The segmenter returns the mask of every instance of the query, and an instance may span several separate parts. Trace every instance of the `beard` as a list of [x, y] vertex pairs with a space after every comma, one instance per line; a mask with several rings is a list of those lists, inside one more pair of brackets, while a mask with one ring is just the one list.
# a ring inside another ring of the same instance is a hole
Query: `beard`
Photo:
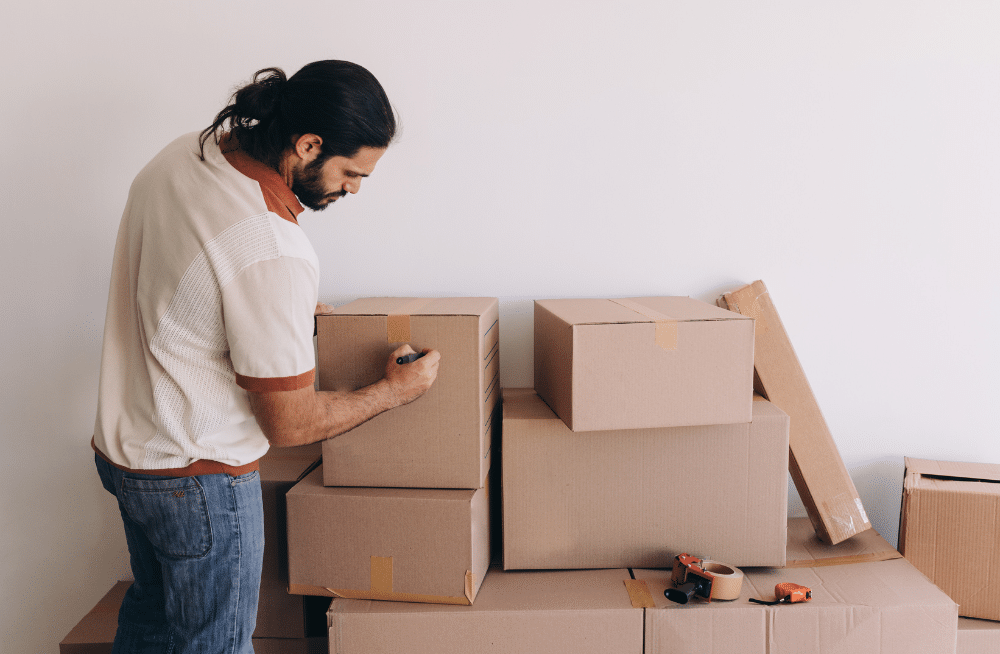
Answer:
[[322, 182], [322, 166], [325, 161], [318, 158], [305, 165], [301, 173], [294, 174], [291, 190], [303, 205], [314, 211], [321, 211], [346, 194], [344, 190], [329, 192]]

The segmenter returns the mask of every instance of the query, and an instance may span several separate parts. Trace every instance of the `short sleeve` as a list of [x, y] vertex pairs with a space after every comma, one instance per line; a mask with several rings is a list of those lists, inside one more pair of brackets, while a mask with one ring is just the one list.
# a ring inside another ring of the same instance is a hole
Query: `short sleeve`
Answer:
[[252, 264], [241, 271], [222, 291], [223, 313], [231, 357], [238, 385], [246, 390], [260, 392], [296, 390], [313, 384], [315, 364], [313, 337], [314, 314], [318, 296], [318, 271], [310, 260], [292, 256], [282, 256]]

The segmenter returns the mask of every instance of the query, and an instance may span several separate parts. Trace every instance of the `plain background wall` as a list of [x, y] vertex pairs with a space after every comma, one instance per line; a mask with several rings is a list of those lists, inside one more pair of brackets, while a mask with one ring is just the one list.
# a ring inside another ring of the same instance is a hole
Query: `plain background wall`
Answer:
[[[532, 385], [531, 300], [551, 297], [689, 295], [712, 302], [720, 292], [759, 278], [766, 282], [876, 528], [895, 543], [903, 456], [1000, 462], [996, 417], [1000, 369], [997, 245], [1000, 241], [1000, 5], [990, 0], [770, 0], [660, 0], [611, 2], [311, 0], [286, 3], [105, 0], [97, 3], [43, 1], [6, 5], [0, 19], [3, 219], [3, 445], [3, 534], [0, 555], [0, 650], [54, 653], [58, 642], [116, 580], [130, 575], [117, 508], [96, 479], [90, 445], [111, 253], [131, 178], [167, 141], [208, 124], [236, 86], [267, 65], [293, 72], [312, 59], [340, 58], [361, 62], [381, 79], [402, 118], [402, 135], [355, 197], [301, 220], [322, 261], [321, 299], [335, 304], [370, 295], [490, 295], [502, 299], [502, 382], [507, 387]], [[792, 488], [792, 513], [803, 513]]]

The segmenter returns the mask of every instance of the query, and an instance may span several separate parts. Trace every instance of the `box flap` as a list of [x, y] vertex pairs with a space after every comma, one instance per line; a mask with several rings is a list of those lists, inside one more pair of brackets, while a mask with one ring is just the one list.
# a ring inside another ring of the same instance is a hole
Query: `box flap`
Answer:
[[908, 480], [911, 474], [942, 479], [996, 482], [1000, 482], [1000, 464], [938, 461], [905, 457], [906, 476]]
[[808, 518], [789, 518], [788, 523], [788, 531], [786, 552], [787, 560], [785, 568], [817, 567], [894, 559], [902, 556], [873, 528], [835, 545], [829, 545], [819, 540]]
[[398, 314], [413, 315], [481, 315], [498, 303], [498, 299], [489, 297], [455, 297], [433, 298], [395, 297], [377, 297], [375, 298], [362, 298], [336, 308], [332, 313], [336, 315], [394, 315]]

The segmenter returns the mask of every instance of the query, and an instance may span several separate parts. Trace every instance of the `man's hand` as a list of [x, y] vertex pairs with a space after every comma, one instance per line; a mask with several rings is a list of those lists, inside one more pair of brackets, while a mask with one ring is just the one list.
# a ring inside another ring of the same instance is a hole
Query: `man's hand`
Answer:
[[315, 311], [314, 315], [320, 315], [333, 314], [336, 308], [332, 305], [326, 304], [322, 302], [318, 302]]
[[263, 432], [273, 446], [282, 447], [302, 445], [331, 438], [347, 431], [385, 411], [414, 401], [428, 390], [436, 379], [441, 354], [433, 350], [424, 350], [424, 356], [408, 364], [396, 364], [396, 358], [415, 352], [408, 344], [395, 350], [386, 366], [385, 377], [371, 385], [354, 391], [315, 391], [312, 386], [293, 391], [248, 392], [251, 408]]
[[400, 405], [409, 403], [421, 396], [431, 387], [437, 376], [440, 358], [440, 353], [434, 350], [427, 349], [423, 350], [424, 356], [409, 363], [401, 364], [396, 363], [398, 358], [415, 352], [409, 344], [402, 346], [392, 353], [386, 365], [386, 371], [385, 378], [399, 399]]

